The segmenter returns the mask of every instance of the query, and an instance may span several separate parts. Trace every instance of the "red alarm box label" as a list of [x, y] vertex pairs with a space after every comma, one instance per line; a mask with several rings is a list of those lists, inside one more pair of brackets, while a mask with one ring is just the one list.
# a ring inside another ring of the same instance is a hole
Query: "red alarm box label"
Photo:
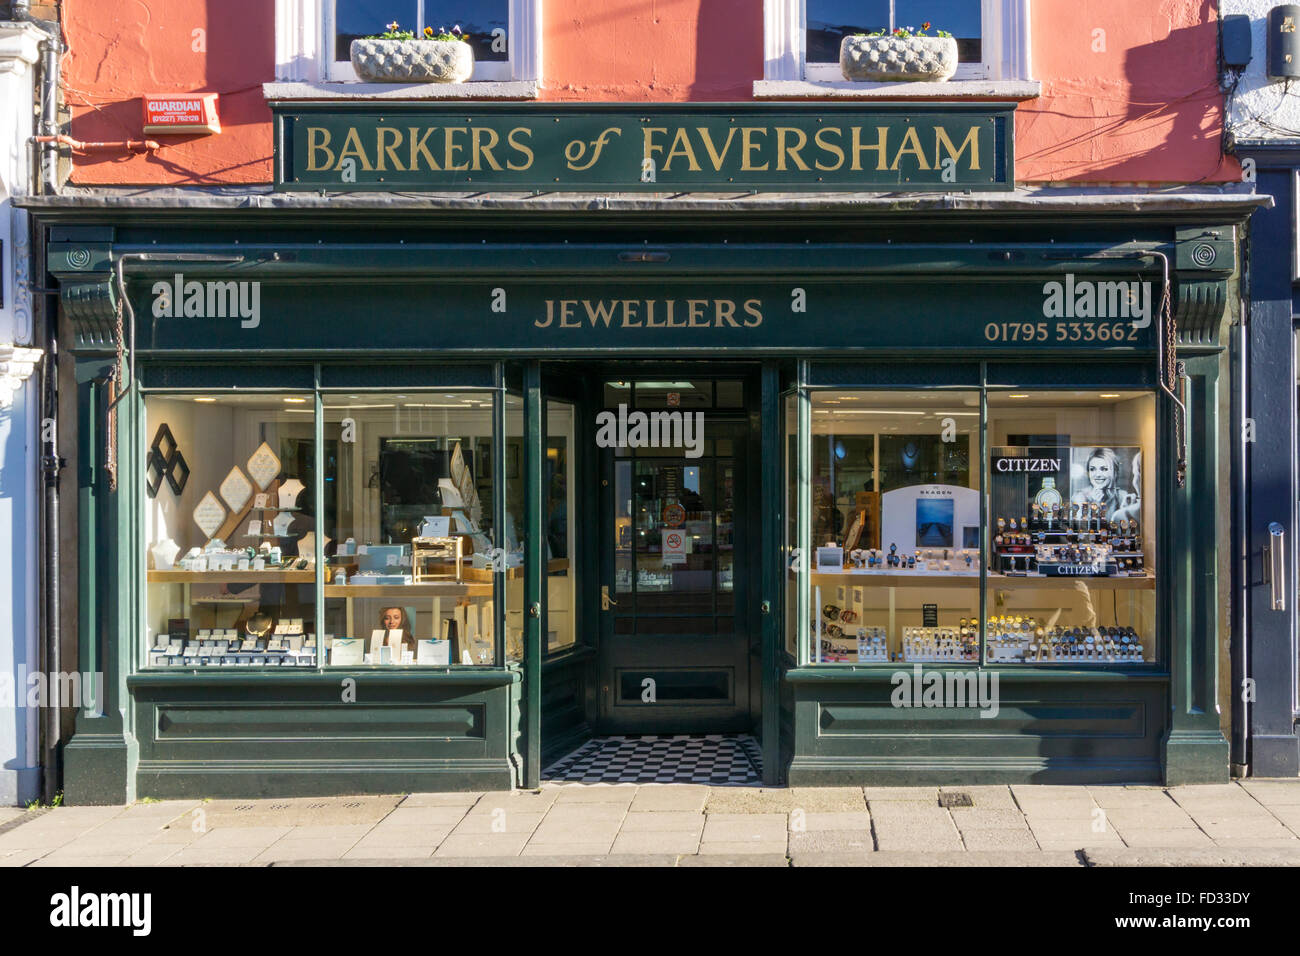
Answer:
[[147, 95], [143, 97], [144, 126], [143, 131], [147, 134], [178, 134], [221, 133], [217, 106], [218, 94], [214, 93], [190, 94]]

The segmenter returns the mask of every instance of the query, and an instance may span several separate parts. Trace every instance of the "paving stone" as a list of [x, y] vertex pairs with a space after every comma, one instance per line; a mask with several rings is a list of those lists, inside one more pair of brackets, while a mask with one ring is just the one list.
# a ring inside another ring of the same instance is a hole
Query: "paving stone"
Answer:
[[589, 844], [600, 843], [611, 844], [620, 831], [620, 821], [596, 821], [573, 823], [551, 823], [544, 820], [528, 839], [529, 843], [537, 844], [562, 845], [571, 843], [580, 844]]
[[12, 808], [0, 807], [0, 827], [8, 823], [25, 815], [27, 811], [21, 808]]
[[181, 848], [167, 860], [167, 865], [208, 865], [212, 864], [227, 865], [252, 862], [265, 848], [260, 846], [229, 846], [201, 849], [191, 846]]
[[207, 827], [256, 826], [315, 826], [373, 824], [388, 815], [403, 799], [403, 795], [362, 795], [356, 796], [288, 798], [248, 800], [221, 799], [209, 801], [200, 807]]
[[1097, 808], [1090, 799], [1075, 798], [1069, 800], [1047, 801], [1038, 800], [1021, 802], [1020, 807], [1025, 816], [1044, 820], [1049, 819], [1091, 821]]
[[435, 843], [411, 843], [404, 845], [380, 845], [362, 841], [344, 854], [341, 860], [390, 860], [425, 859], [430, 858], [439, 844]]
[[205, 850], [216, 847], [254, 847], [264, 849], [284, 838], [293, 829], [290, 827], [251, 827], [247, 828], [218, 828], [201, 835], [191, 845], [196, 848]]
[[72, 868], [80, 869], [89, 868], [117, 868], [123, 865], [126, 857], [121, 855], [105, 856], [77, 856], [73, 855], [57, 856], [50, 854], [29, 864], [29, 866], [42, 868], [49, 867]]
[[545, 816], [543, 812], [508, 811], [501, 814], [470, 814], [459, 821], [451, 831], [458, 834], [473, 833], [521, 833], [530, 834], [535, 831]]
[[956, 851], [965, 849], [960, 835], [954, 828], [947, 832], [935, 829], [882, 829], [878, 827], [875, 833], [876, 848], [881, 851]]
[[864, 787], [864, 796], [869, 804], [874, 801], [883, 802], [890, 801], [921, 802], [938, 807], [938, 787], [919, 787], [902, 786], [898, 787]]
[[719, 841], [708, 843], [701, 843], [698, 856], [730, 856], [750, 854], [757, 855], [780, 855], [784, 859], [786, 845], [784, 841], [779, 842], [763, 841], [746, 842]]
[[702, 812], [678, 811], [648, 812], [636, 812], [633, 803], [633, 812], [629, 812], [622, 821], [621, 833], [642, 832], [693, 832], [697, 834], [703, 829], [706, 818]]
[[915, 868], [968, 867], [1067, 867], [1084, 865], [1074, 852], [998, 851], [897, 852], [884, 850], [871, 853], [805, 853], [792, 856], [792, 866], [797, 867], [902, 867]]
[[639, 788], [634, 785], [591, 785], [589, 786], [570, 786], [557, 788], [556, 803], [560, 805], [599, 803], [622, 804], [625, 808], [633, 801]]
[[268, 862], [297, 859], [339, 859], [357, 843], [355, 839], [332, 839], [283, 840], [261, 851], [253, 860]]
[[1172, 807], [1176, 805], [1163, 788], [1154, 787], [1093, 786], [1088, 788], [1088, 793], [1096, 804], [1106, 809], [1135, 809]]
[[710, 813], [707, 818], [702, 837], [702, 842], [709, 843], [713, 842], [734, 843], [746, 842], [785, 843], [787, 832], [787, 817], [783, 814], [718, 814]]
[[803, 809], [806, 813], [862, 812], [866, 810], [866, 803], [863, 790], [859, 787], [827, 787], [821, 788], [797, 787], [792, 789], [793, 809]]
[[939, 792], [958, 792], [967, 794], [972, 798], [973, 808], [948, 808], [953, 810], [980, 809], [1018, 809], [1009, 786], [981, 785], [968, 787], [941, 787]]
[[44, 856], [48, 851], [44, 849], [20, 849], [22, 850], [0, 851], [0, 867], [23, 867]]
[[398, 806], [377, 823], [387, 826], [427, 826], [454, 825], [460, 822], [469, 812], [469, 808], [462, 806], [436, 806], [412, 807]]
[[191, 830], [187, 825], [178, 827], [171, 827], [160, 830], [147, 841], [151, 844], [187, 845], [195, 842], [205, 834]]
[[699, 830], [689, 831], [634, 831], [630, 832], [625, 829], [615, 838], [610, 852], [615, 854], [636, 853], [640, 854], [657, 853], [696, 854], [700, 844], [700, 834]]
[[1027, 830], [1028, 825], [1023, 814], [1017, 809], [1000, 808], [996, 809], [966, 808], [953, 808], [950, 816], [958, 828], [964, 832], [971, 830], [1002, 829], [1014, 829]]
[[538, 791], [513, 791], [491, 792], [483, 794], [471, 809], [470, 813], [490, 813], [497, 809], [503, 809], [507, 811], [544, 812], [550, 809], [555, 803], [559, 794], [559, 789], [549, 788]]
[[1284, 841], [1297, 839], [1293, 833], [1281, 824], [1276, 822], [1240, 821], [1223, 821], [1202, 823], [1200, 827], [1210, 838], [1218, 842], [1222, 839], [1258, 838]]
[[358, 840], [358, 846], [381, 847], [397, 847], [405, 845], [436, 845], [446, 838], [452, 832], [463, 832], [458, 829], [454, 831], [451, 826], [442, 826], [413, 827], [401, 826], [376, 826]]
[[1215, 784], [1186, 785], [1168, 788], [1167, 791], [1176, 801], [1181, 802], [1183, 798], [1227, 797], [1231, 798], [1246, 795], [1242, 787], [1234, 782]]
[[1161, 808], [1110, 809], [1105, 811], [1105, 820], [1109, 826], [1123, 830], [1154, 829], [1162, 830], [1184, 828], [1196, 828], [1196, 823], [1189, 814], [1171, 802], [1169, 809]]
[[524, 834], [470, 834], [456, 835], [452, 834], [445, 839], [434, 853], [435, 858], [456, 856], [465, 857], [518, 856], [528, 841], [528, 836]]
[[487, 794], [480, 792], [417, 793], [407, 794], [397, 806], [401, 808], [446, 807], [460, 807], [471, 808], [485, 796], [495, 797], [514, 796], [509, 790], [498, 793]]
[[797, 811], [790, 814], [789, 829], [793, 832], [800, 830], [811, 832], [830, 830], [848, 830], [871, 831], [871, 815], [864, 810], [859, 812], [813, 812], [800, 816]]
[[609, 854], [614, 841], [612, 837], [610, 840], [559, 843], [553, 844], [538, 844], [530, 841], [523, 849], [522, 855], [527, 856], [545, 855], [550, 856], [577, 856], [581, 855], [604, 856]]
[[360, 839], [373, 829], [373, 825], [367, 824], [349, 825], [301, 826], [293, 828], [281, 838], [286, 841], [329, 840], [350, 840], [355, 841]]
[[961, 835], [965, 848], [969, 851], [1022, 851], [1039, 850], [1039, 845], [1029, 828], [1013, 829], [1002, 829], [986, 828], [963, 830]]
[[1271, 815], [1294, 832], [1300, 832], [1300, 806], [1283, 804], [1279, 805], [1275, 804], [1267, 807]]
[[856, 830], [818, 830], [813, 831], [789, 833], [788, 853], [803, 852], [874, 852], [875, 842], [870, 831]]
[[1162, 829], [1156, 828], [1140, 828], [1134, 829], [1118, 828], [1117, 832], [1126, 845], [1137, 848], [1186, 847], [1214, 847], [1214, 842], [1203, 831], [1193, 828]]
[[713, 788], [710, 792], [705, 810], [710, 814], [742, 814], [789, 813], [794, 807], [794, 794], [791, 790], [737, 787], [733, 788]]
[[710, 789], [704, 786], [680, 785], [646, 785], [640, 787], [630, 806], [632, 812], [702, 812], [709, 797]]
[[1258, 847], [1283, 848], [1295, 847], [1300, 844], [1294, 837], [1248, 835], [1242, 836], [1230, 836], [1211, 834], [1213, 845], [1223, 848]]
[[716, 849], [713, 851], [692, 856], [688, 855], [680, 857], [676, 862], [676, 866], [689, 868], [706, 867], [742, 867], [746, 868], [761, 867], [789, 867], [789, 862], [785, 855], [756, 852], [741, 851], [729, 853]]
[[934, 804], [877, 802], [869, 801], [870, 813], [875, 822], [884, 824], [897, 823], [923, 826], [952, 827], [951, 818], [947, 810]]
[[1271, 780], [1248, 780], [1240, 782], [1240, 786], [1255, 799], [1267, 806], [1300, 806], [1300, 780], [1275, 781]]
[[627, 807], [621, 804], [597, 804], [569, 805], [559, 804], [548, 810], [543, 821], [554, 824], [596, 822], [621, 822], [627, 814]]
[[1240, 847], [1207, 849], [1185, 848], [1147, 849], [1123, 848], [1098, 848], [1085, 850], [1084, 855], [1089, 865], [1096, 866], [1147, 867], [1231, 867], [1254, 866], [1289, 867], [1300, 866], [1300, 848]]
[[157, 866], [162, 865], [182, 848], [173, 844], [150, 844], [133, 851], [123, 861], [123, 866]]

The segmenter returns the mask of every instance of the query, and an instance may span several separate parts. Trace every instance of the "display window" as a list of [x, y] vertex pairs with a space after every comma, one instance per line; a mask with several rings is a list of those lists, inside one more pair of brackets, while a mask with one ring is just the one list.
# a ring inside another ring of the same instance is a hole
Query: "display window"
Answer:
[[148, 395], [144, 404], [145, 524], [143, 538], [146, 566], [144, 664], [161, 667], [317, 666], [315, 578], [314, 398], [311, 393]]
[[1155, 637], [1155, 470], [1147, 465], [1155, 445], [1155, 394], [1143, 391], [1012, 391], [989, 391], [988, 404], [990, 560], [986, 628], [990, 663], [1098, 664], [1151, 662], [1158, 658]]
[[522, 494], [518, 491], [522, 437], [506, 441], [505, 461], [496, 461], [497, 402], [521, 419], [518, 399], [483, 390], [321, 393], [318, 423], [316, 393], [170, 395], [150, 392], [145, 399], [147, 480], [145, 665], [153, 667], [218, 667], [493, 666], [507, 649], [522, 648]]
[[[788, 651], [807, 664], [933, 663], [1079, 665], [1135, 664], [1155, 662], [1154, 474], [1143, 466], [1155, 444], [1155, 398], [1150, 391], [1047, 391], [990, 390], [982, 413], [980, 389], [813, 390], [787, 398], [787, 569], [786, 610]], [[796, 655], [799, 636], [806, 651]]]

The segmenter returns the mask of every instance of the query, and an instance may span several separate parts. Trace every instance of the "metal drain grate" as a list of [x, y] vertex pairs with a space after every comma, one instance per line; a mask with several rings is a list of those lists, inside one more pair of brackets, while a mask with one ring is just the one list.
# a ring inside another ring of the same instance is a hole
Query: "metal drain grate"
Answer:
[[939, 795], [939, 805], [946, 808], [961, 807], [973, 807], [973, 801], [969, 794], [962, 792], [941, 792]]

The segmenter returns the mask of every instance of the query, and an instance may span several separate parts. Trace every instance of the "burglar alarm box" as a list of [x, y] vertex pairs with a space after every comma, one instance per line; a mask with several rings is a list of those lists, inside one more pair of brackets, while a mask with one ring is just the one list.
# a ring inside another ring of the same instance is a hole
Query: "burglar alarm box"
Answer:
[[1300, 5], [1290, 4], [1273, 7], [1269, 12], [1267, 40], [1268, 74], [1271, 79], [1285, 79], [1300, 76]]
[[143, 130], [145, 134], [212, 134], [221, 132], [218, 113], [218, 93], [197, 93], [193, 94], [168, 94], [146, 95], [142, 98], [144, 119]]

